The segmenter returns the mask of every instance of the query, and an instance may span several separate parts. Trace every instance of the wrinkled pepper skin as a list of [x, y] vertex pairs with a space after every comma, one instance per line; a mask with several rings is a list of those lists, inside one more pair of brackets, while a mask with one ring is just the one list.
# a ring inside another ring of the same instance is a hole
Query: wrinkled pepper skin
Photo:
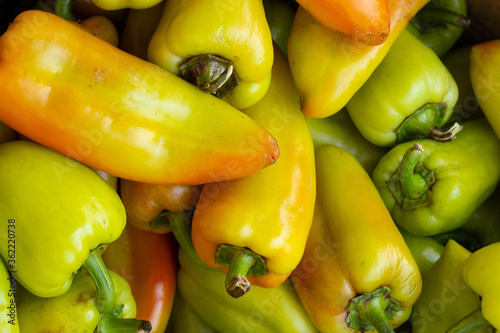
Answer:
[[352, 40], [340, 34], [331, 31], [316, 20], [302, 7], [298, 7], [288, 42], [288, 56], [295, 84], [302, 98], [302, 110], [305, 115], [316, 118], [322, 118], [332, 115], [343, 108], [359, 88], [363, 85], [383, 59], [398, 36], [402, 32], [413, 15], [430, 0], [421, 0], [411, 1], [405, 0], [388, 0], [391, 25], [389, 36], [383, 44], [375, 46], [369, 46]]
[[[85, 164], [118, 177], [142, 182], [180, 185], [205, 183], [247, 176], [274, 162], [280, 154], [276, 140], [254, 121], [234, 108], [153, 64], [128, 54], [85, 32], [71, 23], [52, 14], [39, 11], [27, 11], [20, 14], [0, 40], [0, 78], [10, 83], [0, 93], [0, 119], [17, 131], [46, 146], [69, 156]], [[25, 35], [25, 29], [32, 29], [33, 34]]]
[[11, 128], [0, 121], [0, 143], [2, 143], [12, 141], [16, 139], [17, 137], [17, 135], [15, 131]]
[[[20, 288], [17, 297], [19, 323], [23, 332], [41, 333], [48, 332], [64, 332], [93, 333], [100, 322], [100, 314], [96, 306], [96, 296], [97, 292], [92, 278], [85, 269], [75, 275], [73, 283], [70, 289], [63, 295], [48, 298], [38, 297], [32, 294], [24, 288]], [[123, 305], [122, 318], [135, 318], [136, 314], [136, 304], [129, 286], [125, 280], [117, 274], [110, 272], [115, 288], [117, 296], [116, 301], [116, 305]]]
[[349, 38], [367, 45], [381, 45], [387, 38], [390, 31], [390, 17], [388, 0], [356, 0], [352, 1], [334, 0], [327, 1], [323, 0], [298, 0], [297, 2], [324, 26], [333, 31], [341, 34]]
[[287, 61], [276, 46], [274, 53], [273, 79], [268, 92], [260, 102], [244, 112], [275, 135], [279, 141], [281, 149], [281, 157], [272, 167], [240, 180], [205, 185], [198, 201], [192, 221], [192, 239], [195, 250], [200, 259], [208, 266], [221, 269], [227, 272], [228, 268], [216, 262], [216, 254], [221, 244], [228, 244], [241, 248], [247, 248], [264, 258], [267, 274], [247, 276], [249, 283], [264, 287], [275, 287], [284, 282], [300, 261], [311, 225], [316, 191], [313, 142], [304, 116], [300, 110], [298, 94], [294, 87]]
[[419, 268], [422, 277], [425, 277], [431, 268], [435, 263], [441, 256], [444, 250], [445, 246], [430, 237], [426, 236], [422, 236], [414, 235], [399, 227], [399, 230], [412, 254]]
[[391, 288], [388, 297], [396, 309], [382, 319], [390, 328], [383, 332], [391, 332], [390, 327], [394, 328], [399, 326], [408, 319], [421, 290], [421, 277], [416, 263], [402, 236], [399, 232], [369, 176], [354, 157], [342, 148], [331, 145], [324, 145], [316, 148], [317, 187], [318, 191], [314, 219], [302, 261], [292, 274], [292, 280], [304, 307], [321, 332], [341, 332], [372, 331], [374, 327], [365, 326], [355, 327], [348, 314], [360, 311], [348, 308], [357, 296], [363, 297], [384, 286]]
[[0, 331], [4, 333], [19, 333], [19, 322], [16, 303], [17, 286], [15, 279], [11, 279], [9, 271], [3, 261], [0, 261]]
[[388, 151], [388, 149], [374, 145], [363, 137], [352, 121], [346, 109], [344, 109], [333, 115], [325, 118], [316, 118], [306, 117], [315, 148], [324, 144], [330, 144], [338, 146], [346, 150], [354, 156], [360, 163], [366, 171], [370, 174], [376, 166], [381, 157]]
[[217, 333], [217, 331], [209, 326], [194, 311], [187, 303], [181, 294], [177, 291], [175, 295], [174, 302], [172, 310], [172, 314], [167, 326], [165, 333]]
[[[453, 230], [465, 224], [479, 206], [492, 194], [500, 179], [500, 142], [485, 118], [466, 122], [456, 140], [444, 143], [427, 139], [411, 141], [397, 145], [382, 158], [372, 174], [372, 178], [394, 220], [399, 226], [416, 235], [435, 235]], [[421, 149], [416, 149], [419, 144]]]
[[[13, 141], [0, 145], [0, 219], [1, 223], [0, 238], [0, 253], [9, 266], [13, 263], [17, 281], [32, 293], [41, 297], [54, 297], [65, 293], [70, 288], [74, 274], [82, 265], [89, 255], [90, 251], [102, 244], [111, 243], [119, 237], [125, 226], [126, 216], [124, 206], [115, 190], [111, 187], [91, 169], [56, 152], [35, 143], [26, 141]], [[13, 229], [15, 229], [15, 251], [9, 250], [6, 244]], [[14, 228], [7, 227], [14, 224]]]
[[[422, 292], [414, 307], [412, 315], [412, 328], [414, 333], [441, 333], [445, 331], [463, 317], [475, 310], [479, 307], [480, 301], [478, 296], [465, 282], [462, 274], [465, 262], [471, 253], [466, 249], [453, 240], [449, 240], [442, 255], [423, 279], [423, 285]], [[475, 333], [488, 332], [485, 330], [481, 330]]]
[[149, 321], [152, 326], [151, 333], [163, 333], [169, 320], [175, 295], [177, 267], [177, 244], [172, 234], [158, 234], [138, 229], [128, 222], [124, 230], [117, 240], [108, 245], [102, 257], [107, 268], [123, 277], [128, 283], [136, 304], [136, 319]]
[[243, 332], [281, 333], [318, 333], [317, 329], [307, 314], [289, 280], [274, 288], [265, 288], [255, 287], [246, 295], [239, 299], [235, 299], [230, 296], [219, 286], [224, 283], [225, 274], [219, 270], [197, 263], [181, 246], [179, 253], [178, 289], [186, 302], [202, 320], [215, 330], [222, 333]]
[[437, 56], [441, 58], [446, 55], [459, 39], [465, 29], [469, 26], [470, 22], [467, 18], [467, 4], [466, 0], [431, 0], [428, 4], [421, 9], [412, 19], [405, 29], [434, 51]]
[[171, 231], [170, 227], [161, 225], [155, 226], [151, 226], [152, 221], [165, 210], [173, 212], [179, 212], [194, 209], [202, 189], [202, 185], [164, 185], [141, 183], [128, 180], [120, 180], [120, 195], [126, 210], [128, 222], [140, 229], [160, 233], [166, 233]]
[[137, 9], [146, 9], [155, 6], [163, 0], [91, 0], [93, 4], [102, 9], [111, 11], [116, 10], [128, 8]]
[[452, 113], [458, 97], [458, 88], [452, 76], [434, 52], [405, 30], [399, 36], [384, 59], [366, 82], [356, 93], [347, 104], [347, 109], [357, 128], [366, 139], [376, 145], [386, 147], [393, 146], [399, 143], [416, 139], [435, 136], [433, 129], [443, 126]]
[[222, 99], [238, 109], [242, 109], [252, 106], [264, 96], [270, 84], [273, 56], [272, 36], [267, 22], [263, 5], [261, 0], [195, 0], [191, 1], [171, 0], [165, 3], [164, 10], [157, 28], [150, 42], [148, 50], [148, 60], [176, 75], [181, 75], [180, 66], [194, 57], [207, 54], [215, 55], [231, 62], [239, 84], [226, 95]]
[[500, 65], [500, 40], [493, 40], [474, 45], [471, 50], [470, 59], [470, 76], [473, 89], [478, 103], [487, 119], [497, 135], [500, 139], [500, 112], [497, 111], [500, 104], [500, 93], [498, 90], [498, 83], [500, 80], [500, 71], [498, 70]]

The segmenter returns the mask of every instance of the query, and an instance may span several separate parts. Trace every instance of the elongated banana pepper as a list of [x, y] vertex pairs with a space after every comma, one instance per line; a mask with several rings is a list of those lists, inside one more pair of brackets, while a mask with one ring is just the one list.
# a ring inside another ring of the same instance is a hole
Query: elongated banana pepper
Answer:
[[364, 332], [376, 329], [379, 332], [391, 332], [409, 318], [413, 305], [419, 297], [422, 285], [420, 272], [412, 255], [385, 206], [369, 176], [356, 159], [344, 149], [333, 145], [324, 145], [316, 148], [317, 199], [314, 219], [307, 243], [305, 252], [300, 264], [293, 272], [291, 277], [298, 294], [309, 315], [321, 332]]
[[196, 0], [190, 1], [170, 0], [165, 3], [164, 11], [157, 28], [150, 42], [148, 50], [148, 60], [191, 82], [204, 91], [221, 98], [238, 109], [247, 108], [259, 101], [264, 95], [269, 87], [273, 58], [272, 36], [266, 18], [262, 0]]
[[250, 116], [272, 132], [280, 142], [281, 156], [278, 162], [272, 167], [240, 180], [221, 183], [206, 184], [203, 189], [193, 217], [191, 234], [195, 250], [201, 260], [208, 266], [221, 269], [227, 272], [226, 288], [233, 297], [243, 296], [253, 284], [263, 287], [275, 287], [285, 281], [302, 257], [307, 236], [311, 224], [316, 193], [315, 189], [314, 150], [310, 133], [304, 116], [300, 111], [298, 94], [293, 85], [287, 61], [276, 46], [273, 70], [273, 79], [268, 92], [260, 102], [244, 112]]
[[[71, 23], [50, 13], [32, 10], [20, 13], [0, 39], [0, 79], [9, 83], [0, 92], [0, 119], [15, 130], [40, 143], [90, 166], [121, 178], [144, 182], [181, 185], [195, 184], [232, 179], [247, 176], [273, 163], [279, 157], [279, 149], [275, 138], [252, 119], [226, 103], [208, 94], [157, 66], [120, 50], [82, 30]], [[26, 34], [27, 29], [34, 33]]]

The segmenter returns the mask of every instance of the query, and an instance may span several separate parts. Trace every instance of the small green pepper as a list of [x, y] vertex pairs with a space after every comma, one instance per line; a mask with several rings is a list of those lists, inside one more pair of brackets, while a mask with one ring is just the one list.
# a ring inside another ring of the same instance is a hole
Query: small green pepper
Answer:
[[296, 7], [293, 6], [288, 2], [284, 0], [263, 0], [263, 3], [266, 17], [271, 33], [272, 39], [278, 46], [285, 56], [287, 56], [287, 45], [288, 39], [296, 11]]
[[18, 313], [16, 305], [16, 300], [17, 288], [15, 277], [10, 274], [7, 268], [2, 260], [0, 260], [0, 332], [5, 333], [18, 333], [20, 332], [19, 328]]
[[465, 224], [479, 206], [492, 194], [500, 179], [500, 143], [486, 118], [465, 122], [459, 137], [455, 140], [444, 143], [426, 139], [407, 142], [398, 145], [383, 156], [372, 174], [372, 178], [395, 222], [400, 226], [413, 234], [422, 235], [435, 235], [453, 230]]
[[465, 0], [432, 0], [422, 8], [411, 20], [406, 29], [426, 45], [432, 49], [441, 59], [454, 45], [461, 36], [463, 32], [470, 24], [470, 20], [466, 17], [467, 13], [467, 4]]
[[412, 254], [419, 268], [422, 277], [424, 277], [428, 272], [434, 264], [440, 257], [444, 250], [445, 246], [439, 243], [435, 240], [430, 237], [426, 236], [422, 236], [414, 235], [403, 229], [399, 227], [399, 230]]
[[346, 105], [353, 122], [364, 137], [375, 145], [386, 147], [393, 146], [399, 143], [426, 137], [441, 141], [453, 140], [456, 130], [443, 131], [441, 128], [451, 115], [458, 96], [458, 88], [453, 78], [436, 54], [408, 32], [403, 31], [380, 64], [367, 81], [356, 93]]

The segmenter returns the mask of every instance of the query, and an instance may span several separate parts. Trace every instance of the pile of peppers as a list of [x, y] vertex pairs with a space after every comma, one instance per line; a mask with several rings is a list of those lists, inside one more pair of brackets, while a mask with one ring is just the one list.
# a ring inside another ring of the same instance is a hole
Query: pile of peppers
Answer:
[[448, 333], [493, 332], [500, 330], [500, 284], [496, 275], [500, 269], [500, 39], [485, 40], [471, 34], [467, 0], [29, 0], [0, 2], [0, 332], [140, 333], [261, 332], [305, 333], [424, 332]]

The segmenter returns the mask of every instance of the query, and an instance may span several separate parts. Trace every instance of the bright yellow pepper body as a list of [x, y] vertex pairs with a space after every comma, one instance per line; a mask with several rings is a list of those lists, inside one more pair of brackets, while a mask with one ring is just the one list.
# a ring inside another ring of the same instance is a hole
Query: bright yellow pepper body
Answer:
[[266, 18], [262, 1], [258, 0], [194, 0], [190, 1], [170, 0], [165, 3], [164, 12], [148, 47], [148, 60], [164, 68], [175, 75], [180, 75], [180, 65], [193, 57], [206, 54], [216, 55], [232, 62], [239, 84], [227, 95], [222, 99], [239, 109], [246, 108], [254, 104], [264, 96], [270, 84], [273, 56], [272, 36]]
[[128, 8], [137, 9], [146, 9], [154, 6], [160, 3], [163, 0], [91, 0], [94, 5], [102, 9], [111, 11]]

